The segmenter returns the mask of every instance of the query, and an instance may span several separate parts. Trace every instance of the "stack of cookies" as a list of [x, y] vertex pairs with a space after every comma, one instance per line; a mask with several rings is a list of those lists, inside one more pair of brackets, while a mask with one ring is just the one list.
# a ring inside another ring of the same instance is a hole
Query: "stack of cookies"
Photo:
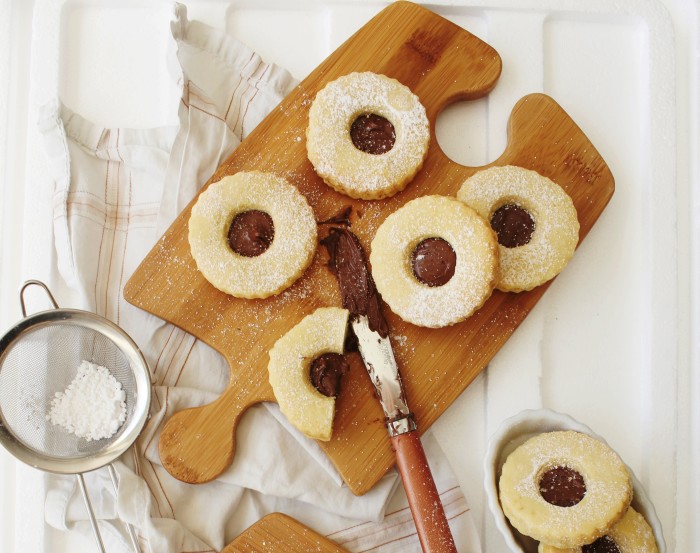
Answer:
[[539, 553], [654, 553], [658, 551], [653, 532], [646, 520], [630, 506], [633, 496], [631, 478], [626, 466], [615, 452], [604, 443], [584, 433], [573, 431], [554, 431], [541, 434], [529, 439], [510, 454], [504, 463], [499, 481], [499, 497], [502, 508], [511, 525], [521, 533], [540, 542]]

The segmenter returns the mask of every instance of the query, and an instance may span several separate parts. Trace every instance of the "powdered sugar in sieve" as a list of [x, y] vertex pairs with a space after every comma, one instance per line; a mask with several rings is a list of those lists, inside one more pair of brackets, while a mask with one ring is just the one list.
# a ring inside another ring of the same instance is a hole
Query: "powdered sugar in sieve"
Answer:
[[120, 382], [104, 367], [84, 359], [78, 367], [76, 377], [63, 392], [57, 392], [51, 402], [51, 409], [46, 419], [55, 425], [59, 425], [69, 432], [89, 441], [112, 437], [126, 420], [126, 395]]

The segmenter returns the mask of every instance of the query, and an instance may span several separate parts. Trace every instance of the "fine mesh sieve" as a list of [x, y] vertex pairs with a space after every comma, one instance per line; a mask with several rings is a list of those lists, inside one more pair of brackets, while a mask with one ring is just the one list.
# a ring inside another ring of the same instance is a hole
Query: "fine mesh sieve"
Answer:
[[[147, 419], [151, 396], [150, 375], [146, 362], [137, 346], [125, 332], [112, 322], [90, 312], [59, 308], [49, 289], [41, 282], [33, 280], [25, 282], [20, 291], [20, 301], [24, 318], [0, 339], [0, 443], [18, 459], [41, 470], [64, 474], [76, 474], [100, 550], [104, 548], [85, 487], [82, 473], [109, 465], [110, 476], [116, 489], [116, 472], [110, 464], [131, 446], [141, 431]], [[121, 385], [125, 393], [126, 419], [116, 433], [109, 438], [91, 441], [77, 436], [50, 422], [47, 418], [55, 393], [64, 391], [76, 376], [78, 367], [85, 360], [106, 368]], [[32, 284], [44, 289], [55, 309], [27, 316], [23, 293]], [[135, 550], [139, 551], [138, 543], [132, 527], [127, 525]]]

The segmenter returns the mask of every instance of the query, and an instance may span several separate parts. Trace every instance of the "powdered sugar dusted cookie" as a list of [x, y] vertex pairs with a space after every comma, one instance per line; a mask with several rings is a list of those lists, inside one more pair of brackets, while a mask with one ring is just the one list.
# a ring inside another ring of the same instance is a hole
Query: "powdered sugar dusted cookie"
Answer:
[[304, 271], [313, 259], [317, 243], [317, 228], [313, 212], [303, 195], [291, 184], [283, 178], [270, 173], [253, 171], [236, 173], [210, 185], [199, 197], [191, 211], [188, 236], [191, 252], [199, 270], [210, 283], [221, 291], [241, 298], [264, 298], [278, 293], [291, 285]]
[[331, 439], [335, 407], [335, 396], [338, 392], [337, 384], [340, 377], [347, 368], [342, 359], [346, 335], [349, 312], [345, 309], [334, 307], [326, 307], [318, 309], [305, 317], [277, 341], [269, 353], [270, 360], [268, 366], [269, 380], [281, 411], [296, 428], [311, 438], [326, 441]]
[[498, 251], [495, 235], [482, 218], [466, 205], [450, 197], [433, 195], [420, 197], [410, 201], [386, 218], [377, 231], [371, 245], [370, 261], [373, 275], [379, 293], [392, 310], [407, 322], [426, 327], [444, 327], [466, 319], [483, 304], [491, 294], [498, 275]]
[[606, 534], [593, 542], [578, 547], [563, 549], [540, 543], [538, 553], [658, 553], [658, 549], [652, 529], [642, 515], [630, 507], [620, 521], [615, 524]]
[[310, 109], [307, 133], [307, 154], [317, 173], [329, 186], [351, 197], [361, 199], [377, 199], [390, 196], [403, 189], [423, 165], [430, 138], [429, 125], [425, 109], [415, 94], [396, 80], [380, 74], [364, 72], [348, 74], [328, 83], [317, 95]]
[[566, 265], [573, 255], [579, 239], [579, 224], [575, 207], [570, 197], [558, 184], [534, 171], [515, 166], [503, 166], [486, 169], [478, 172], [464, 182], [457, 194], [457, 198], [473, 208], [489, 222], [498, 235], [501, 275], [496, 287], [501, 290], [517, 292], [530, 290], [554, 278]]
[[588, 544], [607, 534], [626, 512], [632, 499], [631, 479], [626, 467], [617, 454], [604, 443], [586, 434], [573, 431], [555, 431], [541, 434], [529, 439], [510, 454], [504, 463], [499, 481], [499, 497], [504, 514], [519, 532], [546, 544], [561, 548], [570, 548]]

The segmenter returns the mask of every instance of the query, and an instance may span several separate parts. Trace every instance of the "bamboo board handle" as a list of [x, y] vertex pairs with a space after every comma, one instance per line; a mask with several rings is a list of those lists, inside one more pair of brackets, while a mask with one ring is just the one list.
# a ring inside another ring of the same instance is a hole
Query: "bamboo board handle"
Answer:
[[418, 432], [414, 430], [391, 437], [391, 442], [396, 454], [397, 467], [401, 476], [420, 542], [424, 553], [456, 553], [457, 551], [449, 526]]
[[203, 483], [213, 480], [226, 470], [231, 463], [235, 452], [235, 430], [238, 420], [247, 408], [260, 401], [261, 394], [260, 390], [247, 390], [237, 387], [229, 386], [222, 395], [213, 402], [204, 406], [186, 409], [175, 413], [165, 424], [159, 440], [159, 455], [164, 468], [172, 474], [177, 474], [180, 480], [190, 483]]

